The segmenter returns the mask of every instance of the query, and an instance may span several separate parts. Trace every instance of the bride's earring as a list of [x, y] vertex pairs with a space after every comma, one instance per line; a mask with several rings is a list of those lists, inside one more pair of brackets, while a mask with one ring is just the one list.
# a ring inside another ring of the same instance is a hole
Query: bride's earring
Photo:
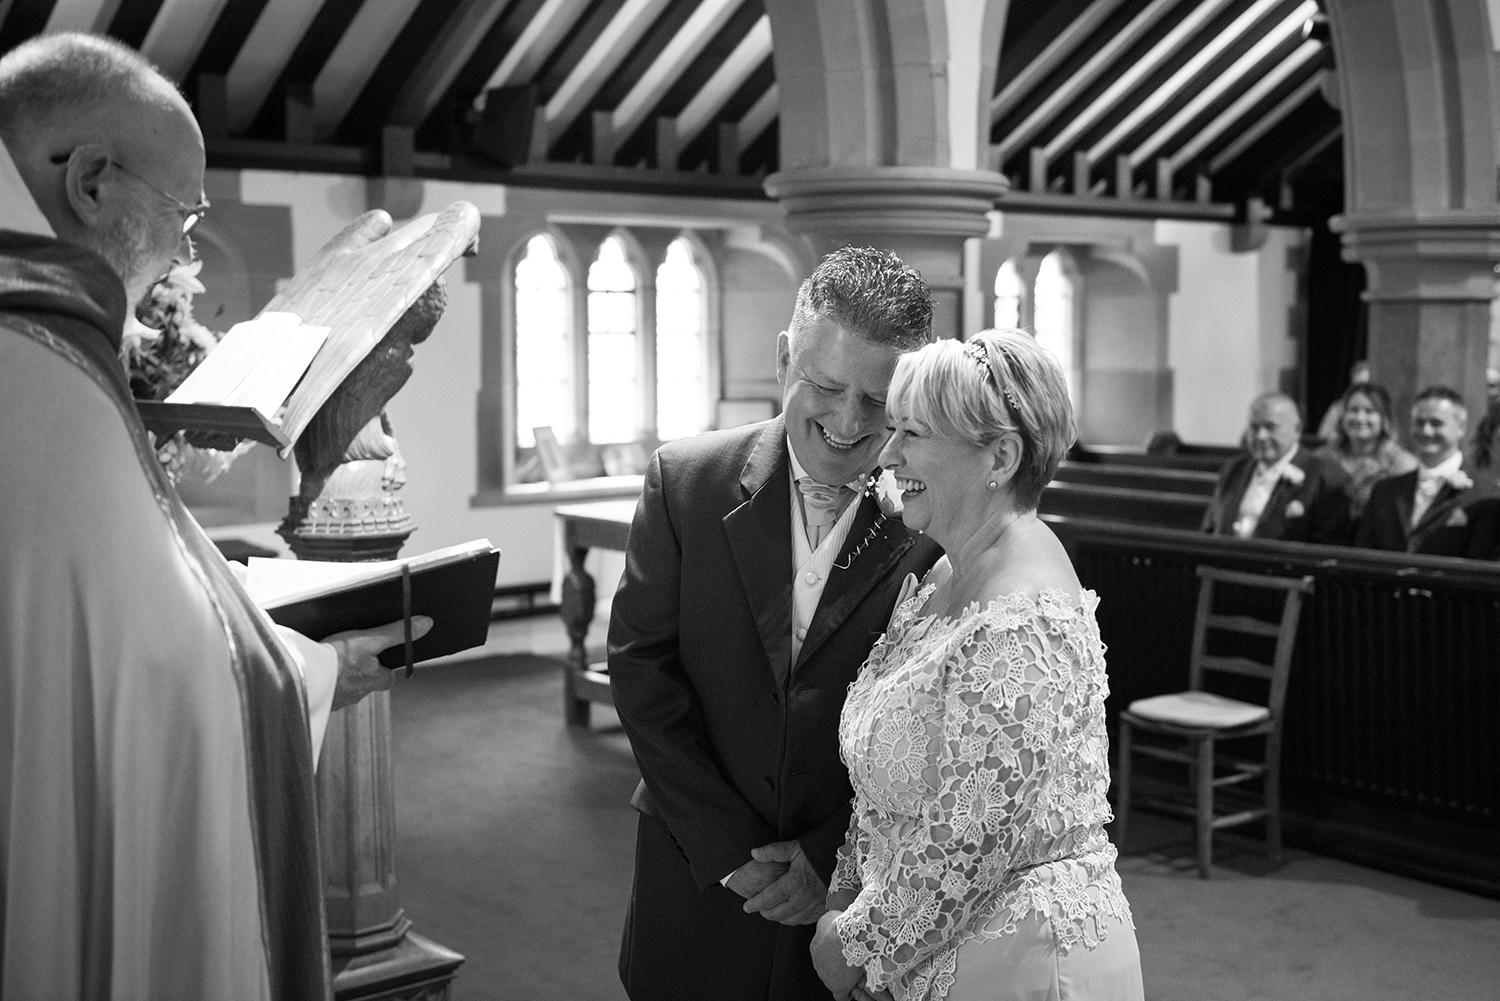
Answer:
[[994, 490], [998, 488], [998, 482], [992, 480], [987, 483], [987, 489]]

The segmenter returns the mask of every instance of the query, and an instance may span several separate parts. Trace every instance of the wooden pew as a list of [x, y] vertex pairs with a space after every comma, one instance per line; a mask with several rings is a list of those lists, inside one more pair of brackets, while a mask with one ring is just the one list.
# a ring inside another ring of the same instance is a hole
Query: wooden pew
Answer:
[[1108, 651], [1110, 717], [1134, 699], [1185, 688], [1200, 564], [1315, 578], [1315, 589], [1302, 615], [1288, 693], [1283, 758], [1284, 826], [1288, 843], [1494, 897], [1500, 892], [1500, 704], [1500, 564], [1261, 540], [1244, 540], [1163, 529], [1062, 518], [1047, 518], [1069, 549], [1082, 583], [1099, 594], [1099, 627]]

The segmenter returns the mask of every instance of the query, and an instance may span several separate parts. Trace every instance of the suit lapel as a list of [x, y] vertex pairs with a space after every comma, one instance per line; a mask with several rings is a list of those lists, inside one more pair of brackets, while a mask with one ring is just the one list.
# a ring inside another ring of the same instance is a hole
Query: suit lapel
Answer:
[[1233, 534], [1240, 506], [1245, 492], [1248, 488], [1255, 465], [1253, 458], [1248, 458], [1236, 467], [1228, 481], [1228, 487], [1221, 501], [1216, 530], [1218, 534]]
[[1252, 534], [1257, 537], [1277, 538], [1281, 536], [1285, 520], [1285, 509], [1289, 501], [1288, 494], [1296, 489], [1283, 477], [1278, 477], [1257, 522], [1255, 530]]
[[747, 500], [722, 519], [729, 545], [770, 666], [779, 684], [784, 683], [790, 669], [792, 608], [791, 515], [788, 473], [789, 463], [784, 424], [779, 417], [765, 426], [742, 472], [740, 486]]
[[[1409, 537], [1414, 538], [1430, 530], [1438, 524], [1440, 520], [1445, 521], [1464, 493], [1445, 481], [1418, 524], [1410, 528]], [[1411, 511], [1414, 506], [1414, 495], [1407, 506], [1406, 518], [1409, 525]]]
[[885, 577], [914, 541], [901, 522], [881, 517], [878, 502], [867, 494], [860, 499], [860, 505], [841, 552], [830, 572], [808, 632], [801, 646], [797, 664], [799, 668], [849, 616], [874, 586]]
[[1418, 478], [1418, 473], [1414, 471], [1403, 475], [1410, 480], [1410, 485], [1394, 491], [1394, 504], [1402, 537], [1409, 543], [1412, 533], [1412, 515], [1414, 508], [1414, 495]]

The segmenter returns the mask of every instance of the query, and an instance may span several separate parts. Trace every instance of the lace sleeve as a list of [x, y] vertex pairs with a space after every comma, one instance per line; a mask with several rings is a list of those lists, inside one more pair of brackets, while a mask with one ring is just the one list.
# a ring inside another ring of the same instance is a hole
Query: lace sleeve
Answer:
[[829, 895], [841, 890], [860, 890], [862, 883], [859, 870], [856, 846], [861, 835], [857, 815], [851, 814], [849, 829], [845, 840], [837, 851], [835, 867], [828, 886]]
[[949, 657], [943, 675], [941, 720], [929, 725], [923, 813], [896, 827], [896, 836], [866, 869], [861, 894], [836, 921], [847, 963], [864, 967], [870, 989], [886, 988], [970, 928], [999, 893], [1004, 877], [1014, 867], [1024, 818], [1034, 810], [1049, 767], [1052, 739], [1059, 726], [1065, 685], [1054, 684], [1065, 643], [1044, 631], [985, 617]]

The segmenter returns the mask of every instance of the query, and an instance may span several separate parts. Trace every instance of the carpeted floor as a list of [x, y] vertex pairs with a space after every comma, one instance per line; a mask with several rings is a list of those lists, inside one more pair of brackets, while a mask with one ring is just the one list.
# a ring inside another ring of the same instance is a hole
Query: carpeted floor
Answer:
[[[638, 775], [616, 716], [598, 707], [590, 730], [569, 730], [560, 720], [561, 682], [557, 660], [521, 655], [429, 668], [397, 687], [393, 700], [400, 893], [417, 931], [467, 956], [455, 985], [455, 1001], [624, 999], [615, 971], [618, 934], [630, 888], [635, 816], [627, 804]], [[1185, 826], [1139, 814], [1119, 866], [1136, 918], [1147, 996], [1152, 1001], [1375, 1001], [1500, 998], [1500, 903], [1305, 853], [1289, 852], [1281, 867], [1270, 867], [1253, 841], [1221, 836], [1214, 880], [1200, 881], [1192, 868], [1190, 832]]]

